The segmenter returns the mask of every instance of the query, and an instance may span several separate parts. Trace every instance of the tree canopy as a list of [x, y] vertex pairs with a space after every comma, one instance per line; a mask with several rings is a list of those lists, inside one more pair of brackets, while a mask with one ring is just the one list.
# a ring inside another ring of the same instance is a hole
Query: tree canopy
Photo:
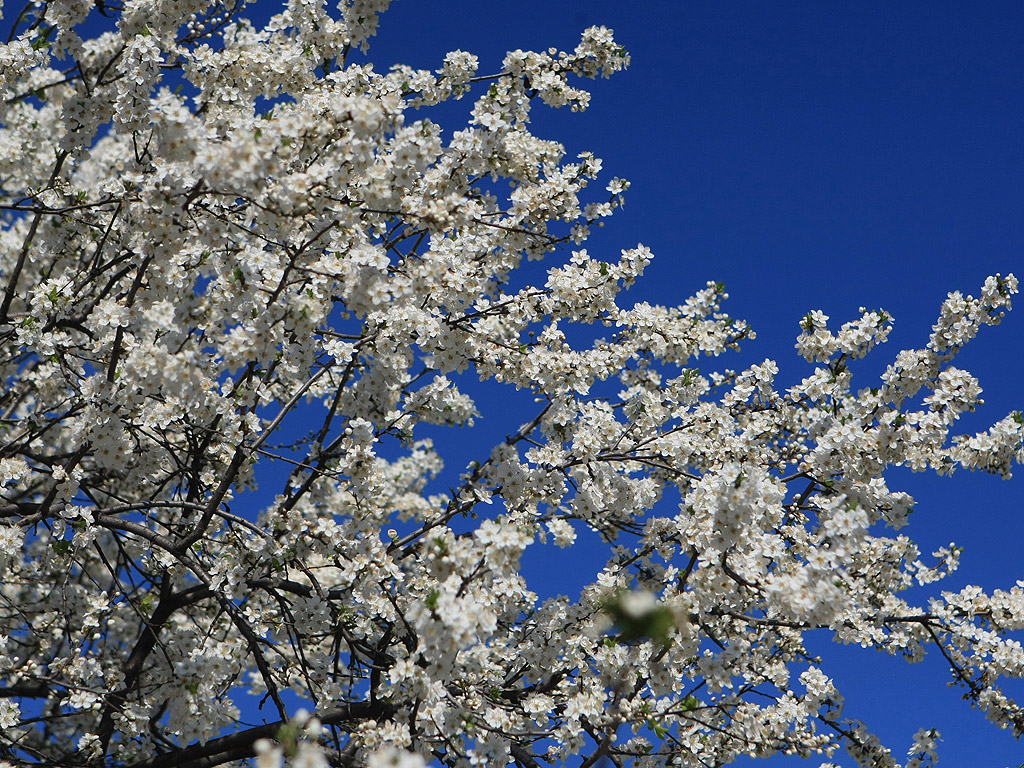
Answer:
[[[879, 308], [840, 325], [812, 309], [798, 328], [797, 352], [816, 368], [795, 387], [779, 388], [773, 359], [734, 372], [722, 356], [755, 334], [725, 310], [725, 286], [710, 282], [676, 307], [643, 302], [641, 277], [653, 254], [641, 244], [612, 255], [588, 253], [586, 239], [628, 196], [629, 181], [602, 173], [601, 160], [530, 132], [534, 108], [587, 109], [585, 82], [626, 68], [630, 55], [606, 27], [587, 28], [575, 50], [510, 51], [498, 71], [480, 72], [475, 55], [455, 50], [429, 71], [398, 65], [382, 73], [360, 59], [388, 1], [289, 2], [262, 27], [247, 21], [241, 4], [131, 0], [121, 6], [57, 0], [25, 6], [0, 57], [0, 755], [8, 764], [137, 768], [218, 766], [256, 757], [258, 765], [516, 765], [719, 766], [741, 755], [829, 755], [843, 747], [863, 766], [897, 765], [897, 757], [872, 734], [869, 713], [853, 712], [805, 643], [812, 631], [915, 660], [938, 653], [965, 700], [1000, 727], [1024, 734], [1024, 710], [1005, 693], [1005, 681], [1024, 676], [1024, 591], [938, 588], [959, 561], [955, 545], [924, 554], [903, 533], [914, 498], [885, 481], [888, 467], [1008, 474], [1024, 457], [1024, 417], [1016, 411], [977, 435], [955, 435], [956, 420], [979, 404], [980, 383], [954, 362], [982, 326], [999, 324], [1019, 287], [1013, 274], [992, 276], [972, 295], [951, 292], [921, 347], [897, 352], [876, 386], [854, 389], [851, 370], [888, 337], [894, 318]], [[534, 411], [471, 465], [446, 473], [439, 429], [472, 425], [480, 379], [531, 393]], [[595, 581], [577, 598], [539, 598], [519, 567], [523, 550], [540, 539], [568, 549], [586, 528], [608, 543]], [[444, 102], [472, 99], [469, 123], [442, 128]], [[936, 733], [921, 729], [906, 765], [933, 761]]]

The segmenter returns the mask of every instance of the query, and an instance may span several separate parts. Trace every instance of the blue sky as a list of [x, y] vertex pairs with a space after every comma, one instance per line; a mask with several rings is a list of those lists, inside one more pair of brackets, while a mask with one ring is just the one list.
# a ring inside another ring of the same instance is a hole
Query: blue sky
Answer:
[[[382, 67], [394, 62], [435, 69], [446, 51], [459, 47], [481, 56], [481, 72], [497, 71], [505, 49], [573, 48], [581, 30], [591, 24], [609, 25], [633, 56], [630, 70], [594, 84], [592, 106], [584, 115], [537, 109], [533, 131], [564, 142], [572, 153], [588, 148], [604, 159], [605, 173], [632, 181], [625, 205], [587, 244], [602, 259], [641, 241], [653, 249], [656, 260], [632, 292], [636, 300], [679, 303], [709, 280], [724, 281], [731, 297], [726, 311], [751, 322], [760, 337], [720, 365], [737, 368], [770, 356], [779, 362], [781, 383], [793, 383], [810, 370], [793, 349], [799, 319], [810, 309], [822, 309], [837, 325], [855, 317], [859, 306], [886, 308], [897, 320], [891, 340], [855, 369], [855, 386], [870, 386], [899, 349], [924, 346], [941, 302], [950, 290], [976, 294], [986, 275], [1014, 271], [1024, 279], [1024, 35], [1024, 6], [1010, 3], [867, 3], [646, 2], [419, 2], [399, 0], [384, 17], [369, 56]], [[901, 759], [918, 727], [937, 727], [944, 733], [940, 757], [946, 765], [1016, 766], [1024, 757], [1024, 746], [962, 703], [935, 653], [917, 667], [872, 651], [837, 646], [824, 639], [815, 645], [847, 699], [848, 715], [864, 718]], [[918, 507], [907, 532], [927, 553], [953, 540], [966, 547], [961, 568], [943, 587], [955, 590], [968, 583], [1007, 588], [1024, 575], [1019, 543], [1024, 529], [1024, 469], [1012, 481], [965, 473], [950, 478], [892, 472], [889, 480], [918, 497]], [[982, 429], [1024, 403], [1024, 306], [996, 328], [986, 328], [958, 363], [981, 378], [986, 406], [963, 420], [961, 431]], [[536, 589], [572, 593], [593, 571], [548, 547], [537, 546], [524, 558]], [[509, 432], [499, 400], [483, 399], [483, 425]]]

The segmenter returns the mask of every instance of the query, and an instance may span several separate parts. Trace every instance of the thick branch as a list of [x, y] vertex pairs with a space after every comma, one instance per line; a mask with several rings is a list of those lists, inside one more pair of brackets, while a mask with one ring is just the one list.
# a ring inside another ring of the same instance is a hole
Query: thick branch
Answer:
[[[260, 739], [273, 739], [287, 720], [281, 720], [191, 746], [129, 765], [127, 768], [208, 768], [236, 760], [246, 759], [255, 755], [253, 744]], [[326, 725], [335, 725], [371, 719], [379, 720], [393, 714], [397, 707], [378, 701], [363, 701], [312, 715]]]

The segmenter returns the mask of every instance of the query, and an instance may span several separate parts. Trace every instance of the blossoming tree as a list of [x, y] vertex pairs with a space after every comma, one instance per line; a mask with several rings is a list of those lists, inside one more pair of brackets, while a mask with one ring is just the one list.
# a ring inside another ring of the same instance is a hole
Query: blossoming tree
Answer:
[[[949, 294], [929, 339], [896, 355], [876, 386], [853, 390], [851, 368], [889, 334], [891, 316], [871, 310], [833, 331], [820, 311], [805, 316], [796, 346], [816, 371], [786, 392], [775, 388], [773, 360], [733, 373], [709, 362], [753, 333], [721, 311], [724, 287], [710, 283], [677, 308], [624, 301], [652, 255], [642, 245], [609, 257], [581, 249], [591, 226], [615, 211], [629, 185], [616, 177], [593, 190], [602, 163], [528, 131], [534, 106], [587, 108], [579, 79], [613, 74], [630, 60], [605, 27], [587, 29], [575, 51], [509, 52], [500, 71], [478, 75], [476, 57], [456, 50], [430, 72], [397, 65], [385, 74], [357, 61], [387, 0], [292, 1], [260, 29], [233, 2], [129, 0], [122, 5], [47, 0], [8, 18], [11, 39], [0, 51], [0, 756], [7, 764], [198, 768], [256, 759], [260, 765], [579, 765], [719, 766], [740, 755], [849, 753], [864, 766], [897, 764], [804, 646], [811, 631], [914, 659], [938, 653], [965, 699], [999, 726], [1024, 734], [1024, 710], [1003, 692], [1003, 680], [1024, 675], [1024, 592], [968, 589], [912, 603], [901, 592], [940, 580], [958, 564], [955, 545], [925, 557], [900, 533], [914, 500], [883, 481], [885, 468], [979, 469], [1004, 475], [1024, 457], [1020, 412], [973, 436], [950, 436], [958, 416], [978, 404], [979, 383], [953, 359], [982, 326], [998, 323], [1018, 286], [1013, 275], [990, 277], [977, 297]], [[423, 427], [470, 424], [477, 378], [532, 392], [536, 410], [446, 488], [436, 482], [443, 460]], [[584, 526], [608, 541], [608, 557], [578, 600], [539, 599], [521, 574], [520, 554], [539, 538], [570, 548]], [[475, 100], [469, 124], [444, 135], [430, 108], [465, 95]], [[935, 732], [920, 731], [907, 765], [933, 760]]]

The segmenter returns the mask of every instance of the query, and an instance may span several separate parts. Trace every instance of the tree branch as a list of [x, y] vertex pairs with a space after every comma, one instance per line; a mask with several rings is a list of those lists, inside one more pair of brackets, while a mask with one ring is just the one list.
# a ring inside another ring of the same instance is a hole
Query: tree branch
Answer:
[[[281, 727], [288, 724], [288, 720], [280, 720], [206, 742], [205, 744], [195, 744], [185, 748], [128, 765], [124, 768], [208, 768], [236, 760], [246, 759], [255, 755], [253, 744], [260, 739], [274, 739]], [[324, 725], [338, 725], [356, 721], [385, 718], [397, 711], [397, 707], [377, 701], [362, 701], [313, 715]]]

